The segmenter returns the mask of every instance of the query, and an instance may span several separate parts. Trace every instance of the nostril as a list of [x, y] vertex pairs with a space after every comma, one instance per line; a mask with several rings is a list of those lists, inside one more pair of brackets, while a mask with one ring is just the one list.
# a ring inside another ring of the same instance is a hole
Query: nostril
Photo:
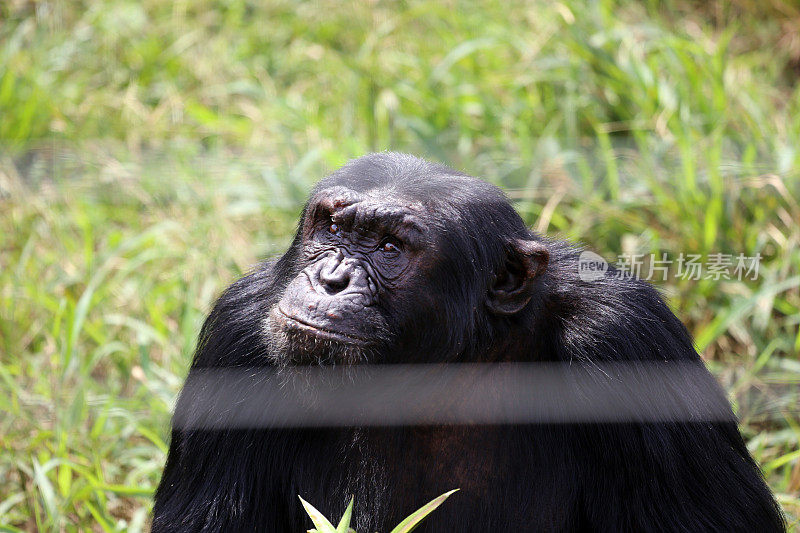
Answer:
[[343, 291], [349, 287], [352, 281], [353, 267], [352, 262], [346, 260], [343, 254], [340, 252], [335, 255], [329, 257], [318, 272], [318, 280], [322, 289], [329, 294], [336, 294]]
[[333, 276], [329, 277], [325, 276], [321, 276], [321, 281], [323, 286], [329, 293], [334, 294], [342, 291], [348, 287], [349, 283], [349, 276]]
[[341, 263], [332, 269], [323, 269], [320, 271], [319, 278], [321, 284], [326, 291], [330, 294], [335, 294], [342, 291], [348, 287], [350, 283], [350, 274], [349, 269], [345, 268]]

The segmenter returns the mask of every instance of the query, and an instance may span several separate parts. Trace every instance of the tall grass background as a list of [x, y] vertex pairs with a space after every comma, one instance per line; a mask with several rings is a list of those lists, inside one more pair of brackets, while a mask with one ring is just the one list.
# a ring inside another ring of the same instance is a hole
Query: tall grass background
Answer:
[[620, 0], [543, 2], [247, 2], [243, 0], [9, 1], [0, 4], [0, 531], [137, 531], [145, 529], [168, 443], [169, 411], [186, 372], [202, 319], [219, 291], [263, 258], [280, 253], [288, 244], [304, 197], [315, 180], [347, 160], [372, 150], [399, 149], [440, 161], [503, 186], [528, 223], [536, 230], [579, 241], [611, 260], [621, 254], [740, 254], [761, 256], [758, 279], [685, 280], [674, 275], [656, 284], [695, 336], [698, 349], [730, 395], [750, 449], [795, 528], [800, 508], [800, 6], [788, 0], [713, 2]]

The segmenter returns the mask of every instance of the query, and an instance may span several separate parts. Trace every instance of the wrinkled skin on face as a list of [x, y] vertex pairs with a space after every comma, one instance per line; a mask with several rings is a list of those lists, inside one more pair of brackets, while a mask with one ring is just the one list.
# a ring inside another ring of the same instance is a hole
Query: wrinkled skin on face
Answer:
[[425, 276], [426, 268], [434, 263], [431, 253], [435, 248], [422, 217], [422, 205], [413, 201], [391, 200], [380, 194], [360, 194], [345, 187], [335, 187], [319, 191], [308, 204], [302, 226], [302, 269], [288, 285], [282, 297], [269, 313], [267, 324], [277, 349], [272, 352], [285, 363], [355, 363], [367, 360], [370, 353], [385, 353], [387, 347], [400, 341], [405, 327], [403, 302], [406, 294], [425, 294], [431, 291], [431, 279]]

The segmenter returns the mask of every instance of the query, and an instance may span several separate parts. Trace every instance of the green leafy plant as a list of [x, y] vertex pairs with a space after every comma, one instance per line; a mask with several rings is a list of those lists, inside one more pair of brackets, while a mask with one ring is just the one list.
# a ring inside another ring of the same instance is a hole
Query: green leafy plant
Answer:
[[[312, 505], [299, 497], [302, 504], [314, 524], [315, 529], [308, 530], [308, 533], [356, 533], [350, 526], [354, 501], [352, 497], [341, 519], [336, 527], [319, 511]], [[414, 530], [424, 519], [447, 499], [451, 495], [459, 489], [454, 489], [439, 496], [432, 500], [410, 515], [394, 528], [390, 533], [408, 533]]]

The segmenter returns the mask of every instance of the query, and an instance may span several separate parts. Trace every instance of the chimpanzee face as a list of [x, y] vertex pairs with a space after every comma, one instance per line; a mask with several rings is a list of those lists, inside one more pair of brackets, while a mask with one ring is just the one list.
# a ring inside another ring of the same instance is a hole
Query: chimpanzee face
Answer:
[[302, 243], [301, 271], [289, 283], [282, 297], [269, 313], [268, 324], [273, 337], [280, 340], [277, 352], [291, 363], [354, 363], [367, 359], [369, 353], [385, 353], [388, 345], [399, 343], [412, 316], [434, 315], [436, 285], [432, 271], [436, 243], [431, 239], [421, 204], [377, 193], [361, 194], [344, 187], [333, 187], [319, 191], [309, 200], [300, 232]]
[[353, 364], [361, 362], [438, 362], [459, 358], [466, 346], [476, 350], [476, 331], [487, 333], [493, 322], [523, 311], [537, 289], [537, 280], [548, 264], [548, 251], [542, 243], [532, 239], [519, 216], [510, 206], [500, 190], [479, 180], [437, 167], [418, 169], [413, 164], [399, 173], [358, 159], [320, 182], [307, 204], [291, 252], [282, 258], [291, 276], [276, 304], [270, 309], [266, 322], [270, 356], [277, 364]]

